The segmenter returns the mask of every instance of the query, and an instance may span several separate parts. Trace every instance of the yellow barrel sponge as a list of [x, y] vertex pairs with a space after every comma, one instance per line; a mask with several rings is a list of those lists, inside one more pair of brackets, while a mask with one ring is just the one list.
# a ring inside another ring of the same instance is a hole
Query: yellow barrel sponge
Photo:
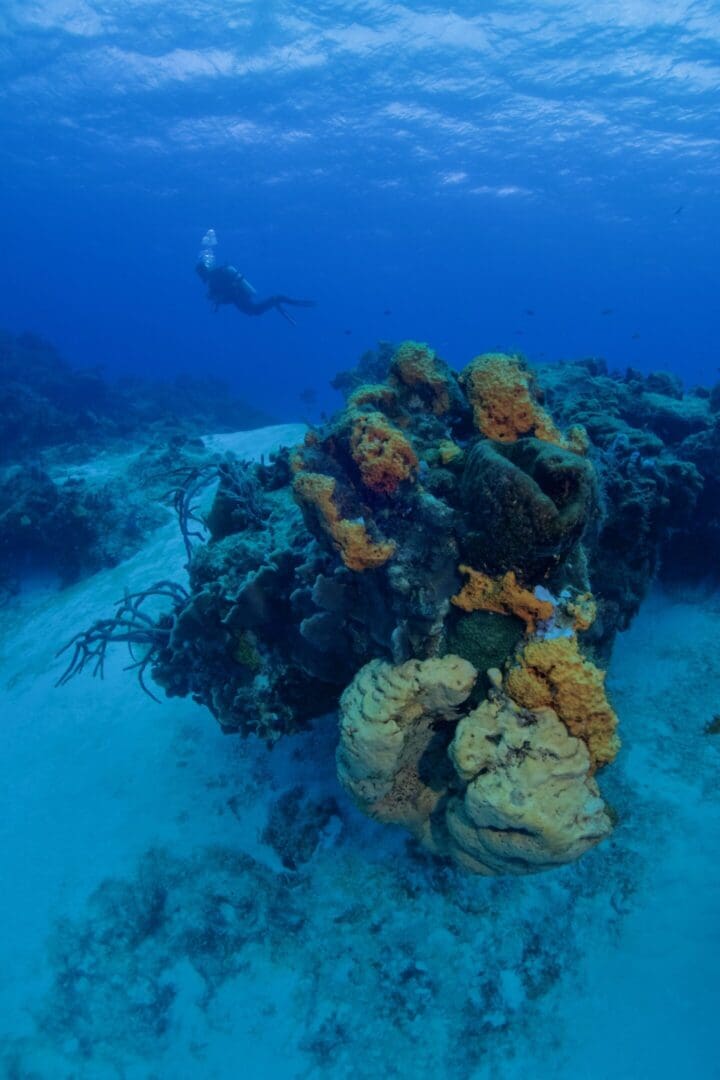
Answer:
[[549, 415], [534, 398], [531, 389], [530, 375], [518, 359], [502, 353], [489, 353], [476, 357], [461, 373], [460, 381], [473, 409], [475, 425], [485, 437], [502, 442], [513, 442], [522, 436], [531, 435], [567, 449], [565, 441]]
[[466, 785], [464, 792], [449, 800], [446, 812], [449, 855], [466, 870], [485, 875], [534, 873], [576, 860], [611, 832], [612, 823], [593, 776], [586, 743], [570, 734], [552, 709], [522, 710], [498, 689], [495, 694], [459, 722], [448, 753], [460, 778]]
[[363, 484], [374, 492], [393, 495], [404, 481], [414, 479], [419, 462], [416, 454], [406, 437], [380, 412], [359, 412], [353, 417], [350, 438], [350, 453], [358, 468]]
[[471, 663], [451, 654], [442, 658], [409, 661], [397, 666], [376, 659], [363, 667], [343, 694], [340, 703], [340, 740], [336, 759], [340, 781], [363, 811], [381, 822], [403, 825], [431, 852], [451, 858], [470, 872], [486, 875], [536, 873], [574, 860], [610, 833], [613, 825], [593, 776], [590, 755], [584, 740], [573, 736], [551, 708], [531, 710], [518, 706], [502, 689], [500, 672], [493, 671], [491, 698], [464, 716], [458, 717], [473, 688], [477, 672]]
[[407, 387], [420, 391], [429, 403], [431, 411], [437, 416], [448, 412], [451, 402], [449, 374], [444, 364], [437, 357], [434, 351], [426, 344], [413, 341], [405, 341], [397, 350], [392, 359], [391, 376]]
[[335, 502], [336, 482], [334, 478], [320, 473], [300, 472], [293, 479], [293, 490], [300, 507], [314, 511], [323, 530], [330, 536], [344, 563], [350, 570], [359, 571], [381, 567], [396, 552], [395, 544], [391, 541], [376, 542], [372, 540], [363, 522], [343, 518]]
[[554, 609], [551, 602], [539, 599], [532, 592], [519, 584], [514, 572], [510, 571], [499, 577], [492, 577], [469, 566], [461, 564], [458, 568], [461, 573], [467, 575], [468, 579], [458, 594], [451, 598], [453, 604], [468, 612], [483, 610], [504, 614], [513, 614], [524, 622], [529, 633], [535, 632], [537, 621], [548, 620], [552, 617]]
[[434, 851], [429, 819], [446, 793], [446, 782], [453, 777], [446, 755], [447, 739], [437, 741], [436, 725], [456, 719], [456, 709], [468, 698], [476, 678], [475, 668], [466, 660], [449, 655], [424, 661], [414, 660], [395, 666], [380, 660], [371, 661], [360, 670], [343, 694], [340, 703], [340, 740], [337, 755], [338, 778], [363, 811], [380, 821], [404, 825]]
[[575, 637], [559, 637], [550, 639], [529, 642], [520, 653], [516, 664], [507, 674], [505, 689], [512, 699], [520, 705], [530, 709], [549, 707], [553, 709], [571, 734], [583, 740], [587, 745], [593, 767], [597, 768], [613, 760], [618, 752], [620, 744], [616, 731], [617, 717], [606, 697], [604, 672], [582, 656]]

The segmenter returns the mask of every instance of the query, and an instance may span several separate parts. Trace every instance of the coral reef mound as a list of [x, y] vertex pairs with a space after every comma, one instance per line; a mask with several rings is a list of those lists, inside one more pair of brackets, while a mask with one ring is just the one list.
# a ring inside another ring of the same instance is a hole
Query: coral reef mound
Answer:
[[[192, 531], [181, 515], [193, 501], [180, 490], [176, 501], [190, 554], [188, 587], [163, 582], [125, 600], [116, 615], [75, 638], [66, 677], [97, 663], [115, 640], [143, 645], [138, 675], [207, 706], [226, 732], [255, 733], [271, 743], [339, 707], [338, 776], [359, 807], [376, 820], [403, 826], [432, 853], [480, 874], [527, 874], [572, 861], [610, 833], [611, 823], [597, 781], [618, 750], [617, 719], [605, 694], [604, 671], [617, 631], [627, 626], [666, 551], [691, 545], [690, 521], [697, 506], [703, 537], [717, 536], [717, 512], [702, 492], [718, 490], [717, 402], [697, 394], [685, 405], [677, 386], [661, 378], [613, 377], [593, 362], [542, 369], [543, 399], [536, 377], [520, 357], [484, 353], [457, 375], [425, 344], [409, 342], [363, 357], [358, 371], [337, 377], [348, 401], [337, 417], [308, 432], [302, 444], [254, 465], [228, 461], [214, 471], [215, 499], [207, 518], [209, 542], [191, 544]], [[160, 617], [147, 617], [143, 604], [151, 597], [166, 604]]]

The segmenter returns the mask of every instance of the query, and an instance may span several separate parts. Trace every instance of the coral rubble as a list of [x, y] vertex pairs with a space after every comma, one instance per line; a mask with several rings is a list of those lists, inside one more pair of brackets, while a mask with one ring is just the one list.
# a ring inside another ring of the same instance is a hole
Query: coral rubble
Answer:
[[[526, 874], [572, 861], [611, 832], [611, 820], [597, 781], [618, 750], [617, 720], [605, 693], [603, 668], [618, 630], [626, 626], [660, 561], [663, 545], [682, 543], [682, 529], [707, 484], [717, 483], [717, 419], [707, 398], [684, 399], [661, 379], [639, 386], [586, 364], [542, 370], [545, 399], [520, 356], [480, 355], [458, 376], [425, 344], [408, 342], [364, 358], [360, 373], [346, 373], [337, 383], [347, 391], [347, 404], [337, 417], [267, 463], [222, 472], [208, 524], [211, 539], [191, 554], [189, 591], [175, 591], [173, 606], [156, 623], [156, 639], [145, 655], [154, 680], [170, 694], [188, 695], [208, 707], [226, 731], [254, 732], [271, 741], [306, 726], [311, 719], [340, 705], [339, 777], [359, 806], [376, 819], [405, 826], [430, 851], [480, 874]], [[69, 673], [83, 666], [104, 631], [79, 639]], [[708, 507], [706, 529], [718, 528]], [[147, 645], [147, 621], [137, 627]]]

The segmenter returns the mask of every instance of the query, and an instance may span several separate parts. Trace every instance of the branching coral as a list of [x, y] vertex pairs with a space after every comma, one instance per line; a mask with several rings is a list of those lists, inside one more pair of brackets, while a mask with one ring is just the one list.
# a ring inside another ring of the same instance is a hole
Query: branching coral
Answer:
[[350, 570], [361, 571], [377, 568], [387, 562], [396, 550], [393, 542], [376, 542], [372, 540], [364, 524], [360, 521], [348, 520], [342, 517], [335, 501], [336, 481], [332, 477], [310, 472], [299, 472], [293, 482], [293, 489], [301, 506], [315, 511], [323, 529], [331, 537], [345, 564]]
[[506, 684], [508, 692], [519, 705], [529, 709], [552, 708], [571, 734], [583, 740], [587, 745], [593, 766], [598, 767], [613, 761], [620, 746], [616, 732], [617, 718], [606, 697], [604, 672], [582, 656], [576, 637], [559, 637], [545, 640], [529, 642], [520, 653], [517, 664], [509, 671]]
[[482, 610], [514, 615], [524, 622], [528, 632], [534, 633], [537, 622], [550, 619], [553, 614], [553, 606], [550, 601], [539, 599], [532, 592], [519, 584], [514, 572], [510, 571], [499, 577], [492, 577], [465, 565], [459, 565], [459, 571], [469, 577], [460, 592], [451, 598], [453, 603], [466, 612]]

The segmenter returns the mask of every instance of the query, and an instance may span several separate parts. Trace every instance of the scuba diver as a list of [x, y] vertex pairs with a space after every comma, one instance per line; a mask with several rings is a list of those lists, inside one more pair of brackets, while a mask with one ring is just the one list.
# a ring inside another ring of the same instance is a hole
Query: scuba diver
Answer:
[[274, 308], [292, 325], [297, 325], [282, 305], [310, 307], [316, 306], [314, 301], [294, 299], [281, 294], [273, 295], [265, 299], [256, 299], [256, 290], [236, 268], [230, 265], [216, 266], [214, 247], [218, 244], [214, 229], [209, 229], [202, 240], [196, 271], [208, 288], [207, 297], [213, 304], [216, 312], [221, 304], [233, 304], [244, 314], [255, 316], [261, 315]]

